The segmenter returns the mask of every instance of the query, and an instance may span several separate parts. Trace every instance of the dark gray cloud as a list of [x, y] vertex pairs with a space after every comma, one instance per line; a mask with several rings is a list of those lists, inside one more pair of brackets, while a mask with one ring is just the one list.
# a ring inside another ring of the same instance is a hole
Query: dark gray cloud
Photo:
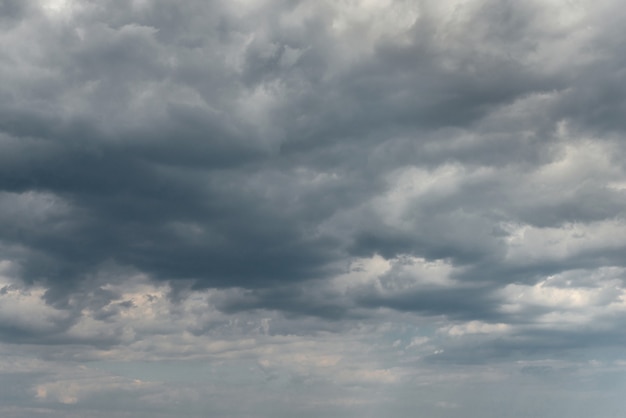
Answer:
[[[190, 1], [75, 2], [70, 0], [12, 1], [0, 1], [0, 293], [0, 340], [12, 347], [23, 345], [50, 362], [102, 359], [240, 359], [272, 381], [324, 387], [326, 381], [352, 387], [413, 381], [409, 371], [424, 365], [448, 371], [447, 366], [543, 360], [566, 353], [572, 365], [586, 371], [577, 357], [622, 345], [617, 332], [623, 325], [626, 176], [624, 135], [624, 45], [619, 40], [624, 15], [614, 2], [417, 1], [371, 2], [254, 1], [225, 3]], [[28, 374], [36, 368], [24, 367], [42, 408], [80, 398], [102, 409], [113, 394], [68, 393]], [[365, 349], [373, 357], [348, 362], [336, 344], [340, 335], [355, 352]], [[433, 416], [456, 416], [452, 401], [430, 404]], [[341, 403], [363, 407], [364, 398], [349, 389]], [[603, 354], [597, 364], [620, 363], [620, 356]], [[57, 358], [45, 350], [47, 346], [64, 347]], [[203, 396], [191, 389], [172, 396]], [[368, 338], [381, 332], [381, 342]]]
[[[547, 11], [538, 5], [491, 2], [460, 6], [444, 20], [428, 2], [415, 8], [416, 18], [398, 38], [383, 36], [364, 46], [357, 39], [376, 29], [355, 25], [338, 34], [327, 20], [333, 7], [291, 3], [254, 6], [249, 11], [191, 2], [179, 7], [160, 2], [113, 7], [109, 4], [73, 5], [58, 11], [7, 2], [7, 16], [24, 24], [6, 29], [6, 37], [15, 41], [3, 54], [6, 62], [16, 62], [15, 72], [4, 74], [1, 181], [7, 203], [26, 193], [43, 193], [67, 205], [67, 210], [35, 225], [28, 219], [15, 223], [14, 214], [6, 214], [2, 223], [3, 242], [23, 248], [19, 261], [24, 279], [45, 282], [51, 299], [80, 287], [78, 283], [110, 261], [143, 271], [160, 280], [193, 279], [198, 287], [261, 288], [326, 277], [339, 272], [333, 265], [352, 256], [379, 254], [391, 259], [405, 253], [471, 267], [473, 277], [512, 274], [504, 258], [502, 223], [517, 222], [541, 226], [605, 220], [623, 214], [623, 191], [603, 187], [608, 177], [590, 178], [550, 200], [530, 185], [515, 186], [516, 179], [559, 158], [559, 150], [570, 141], [554, 131], [560, 120], [574, 120], [576, 128], [585, 121], [559, 103], [569, 101], [598, 110], [597, 93], [587, 93], [600, 73], [617, 68], [618, 58], [584, 63], [564, 74], [558, 64], [540, 66], [541, 51], [570, 36], [563, 28], [540, 28]], [[435, 170], [448, 162], [455, 167], [449, 191], [435, 187], [412, 201], [401, 216], [407, 227], [392, 226], [370, 203], [394, 187], [387, 177], [403, 166]], [[602, 43], [602, 53], [618, 53], [619, 44]], [[579, 48], [587, 48], [605, 39], [601, 32]], [[20, 46], [20, 30], [38, 41]], [[538, 112], [533, 107], [533, 97], [548, 97]], [[347, 212], [356, 216], [339, 226]], [[526, 270], [511, 275], [523, 281]], [[619, 101], [619, 90], [606, 88]]]

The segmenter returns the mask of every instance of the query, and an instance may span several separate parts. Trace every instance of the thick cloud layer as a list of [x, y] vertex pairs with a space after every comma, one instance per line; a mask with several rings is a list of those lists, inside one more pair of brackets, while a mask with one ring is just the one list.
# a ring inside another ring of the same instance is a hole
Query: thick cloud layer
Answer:
[[[626, 249], [625, 49], [620, 37], [624, 14], [615, 1], [293, 1], [173, 2], [153, 0], [79, 2], [71, 0], [0, 1], [0, 342], [10, 360], [0, 366], [2, 381], [16, 382], [2, 416], [147, 416], [204, 416], [207, 409], [220, 416], [363, 416], [412, 416], [416, 407], [435, 417], [482, 416], [616, 416], [623, 379]], [[502, 390], [500, 404], [483, 393]], [[528, 410], [525, 397], [539, 400]], [[287, 388], [290, 399], [276, 397]], [[409, 388], [422, 388], [417, 398]]]

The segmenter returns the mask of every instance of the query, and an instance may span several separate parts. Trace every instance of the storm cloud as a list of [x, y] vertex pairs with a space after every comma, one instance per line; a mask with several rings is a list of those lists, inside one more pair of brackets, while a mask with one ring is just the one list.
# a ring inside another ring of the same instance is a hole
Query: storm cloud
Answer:
[[[15, 382], [10, 394], [2, 395], [2, 416], [140, 416], [330, 416], [411, 416], [416, 408], [433, 417], [485, 416], [617, 416], [626, 363], [624, 355], [626, 245], [625, 46], [620, 40], [625, 14], [616, 1], [291, 1], [134, 1], [0, 0], [0, 351], [8, 357], [0, 363], [0, 382]], [[537, 399], [532, 409], [523, 409], [530, 397]], [[501, 390], [500, 402], [486, 394]]]

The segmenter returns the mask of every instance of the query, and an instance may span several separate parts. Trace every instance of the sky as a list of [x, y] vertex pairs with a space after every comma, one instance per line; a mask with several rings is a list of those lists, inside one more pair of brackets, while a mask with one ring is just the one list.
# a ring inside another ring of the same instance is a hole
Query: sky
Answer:
[[183, 0], [0, 0], [0, 416], [10, 418], [319, 418], [622, 418], [626, 409], [626, 47], [622, 38], [626, 9], [616, 0]]

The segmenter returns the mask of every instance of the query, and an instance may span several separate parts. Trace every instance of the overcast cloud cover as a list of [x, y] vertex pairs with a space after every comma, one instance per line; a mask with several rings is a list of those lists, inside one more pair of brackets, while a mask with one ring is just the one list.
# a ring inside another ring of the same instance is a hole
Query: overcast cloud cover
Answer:
[[429, 418], [622, 417], [626, 409], [626, 101], [626, 9], [616, 0], [307, 0], [158, 1], [0, 0], [0, 415], [7, 418], [244, 417]]

